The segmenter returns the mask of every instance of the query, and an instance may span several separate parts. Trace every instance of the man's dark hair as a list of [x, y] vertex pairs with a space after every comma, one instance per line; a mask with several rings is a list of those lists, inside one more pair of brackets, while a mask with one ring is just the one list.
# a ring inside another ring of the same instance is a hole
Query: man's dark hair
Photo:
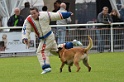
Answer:
[[42, 9], [42, 11], [47, 11], [48, 7], [47, 9], [47, 6], [43, 6]]
[[60, 4], [63, 3], [59, 0], [58, 0], [54, 3], [58, 3]]
[[30, 8], [30, 10], [37, 10], [35, 11], [39, 12], [38, 8], [34, 7]]
[[29, 7], [30, 9], [30, 3], [29, 2], [25, 2], [24, 6], [25, 4], [25, 7]]

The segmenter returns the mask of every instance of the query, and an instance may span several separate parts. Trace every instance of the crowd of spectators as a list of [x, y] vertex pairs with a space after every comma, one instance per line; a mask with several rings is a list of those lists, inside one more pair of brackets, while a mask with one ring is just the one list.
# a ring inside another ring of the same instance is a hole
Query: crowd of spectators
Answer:
[[[117, 22], [123, 22], [124, 20], [124, 7], [122, 7], [122, 8], [119, 12], [121, 13], [117, 13], [117, 10], [114, 9], [113, 8], [109, 14], [108, 10], [109, 12], [109, 8], [105, 6], [105, 8], [104, 6], [102, 12], [99, 13], [97, 17], [97, 21], [98, 23], [109, 24]], [[97, 47], [97, 51], [101, 53], [104, 52], [105, 47], [104, 46], [106, 42], [104, 41], [105, 37], [102, 33], [104, 31], [102, 30], [96, 30], [96, 34], [98, 42], [97, 44], [98, 46]], [[106, 38], [109, 42], [109, 47], [108, 51], [111, 51], [111, 41], [110, 30], [107, 30], [105, 33], [106, 34]], [[110, 26], [108, 25], [104, 25], [106, 26], [99, 26], [96, 28], [100, 29], [105, 28], [109, 28], [110, 29]], [[116, 36], [116, 32], [112, 32], [114, 33], [114, 38], [113, 36], [114, 42], [115, 43]], [[122, 25], [115, 25], [112, 27], [119, 27]]]

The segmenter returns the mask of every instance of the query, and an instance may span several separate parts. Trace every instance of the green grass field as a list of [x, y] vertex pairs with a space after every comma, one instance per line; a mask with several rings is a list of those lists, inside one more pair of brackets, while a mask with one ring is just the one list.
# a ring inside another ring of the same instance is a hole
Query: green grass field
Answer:
[[38, 61], [36, 56], [20, 57], [2, 58], [0, 58], [0, 82], [78, 82], [76, 81], [81, 82], [124, 82], [124, 52], [116, 52], [112, 53], [105, 53], [93, 54], [89, 54], [89, 63], [92, 67], [92, 68], [91, 72], [88, 72], [86, 67], [80, 61], [81, 70], [78, 72], [76, 72], [76, 67], [74, 66], [72, 67], [72, 71], [73, 72], [69, 73], [66, 65], [63, 69], [63, 72], [61, 73], [59, 73], [59, 68], [61, 64], [61, 63], [58, 57], [56, 56], [50, 56], [50, 59], [52, 68], [52, 72], [47, 74], [43, 75], [40, 74], [42, 70], [41, 69]]

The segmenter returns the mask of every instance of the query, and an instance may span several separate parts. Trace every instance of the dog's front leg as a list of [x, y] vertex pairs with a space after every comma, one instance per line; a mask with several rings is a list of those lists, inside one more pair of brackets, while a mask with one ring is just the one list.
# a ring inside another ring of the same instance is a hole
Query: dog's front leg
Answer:
[[62, 62], [60, 69], [60, 73], [61, 73], [63, 68], [65, 64], [65, 63]]

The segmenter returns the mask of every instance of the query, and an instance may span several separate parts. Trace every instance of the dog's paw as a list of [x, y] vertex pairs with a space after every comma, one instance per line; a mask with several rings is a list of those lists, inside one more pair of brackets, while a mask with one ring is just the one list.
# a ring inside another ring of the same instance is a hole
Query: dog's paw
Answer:
[[91, 67], [89, 67], [88, 71], [90, 72], [91, 71]]
[[71, 69], [69, 65], [68, 70], [70, 73], [71, 71]]
[[71, 69], [68, 69], [69, 72], [71, 72]]
[[60, 74], [62, 72], [62, 68], [60, 68]]

